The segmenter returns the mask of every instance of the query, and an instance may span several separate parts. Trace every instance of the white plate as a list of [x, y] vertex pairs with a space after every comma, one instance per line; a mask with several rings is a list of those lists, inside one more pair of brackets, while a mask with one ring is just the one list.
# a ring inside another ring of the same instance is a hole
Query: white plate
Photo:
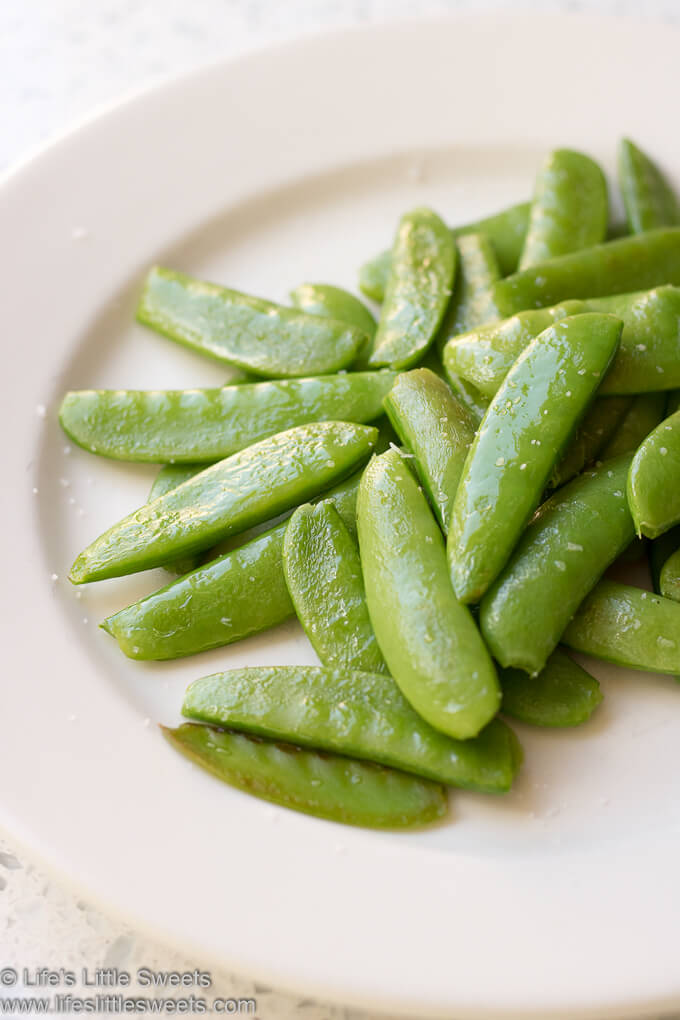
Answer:
[[293, 623], [240, 645], [173, 664], [128, 663], [96, 622], [161, 582], [160, 573], [107, 582], [76, 593], [64, 578], [77, 550], [145, 496], [153, 470], [106, 462], [67, 447], [55, 419], [60, 396], [68, 387], [206, 384], [223, 378], [224, 372], [133, 324], [134, 301], [145, 270], [154, 259], [277, 299], [303, 279], [325, 279], [352, 286], [359, 262], [387, 244], [400, 211], [429, 202], [455, 223], [529, 196], [537, 160], [553, 144], [582, 146], [612, 170], [616, 138], [627, 132], [668, 166], [680, 171], [680, 137], [670, 111], [679, 88], [677, 31], [627, 22], [535, 17], [435, 21], [366, 29], [299, 42], [182, 78], [114, 108], [55, 144], [6, 180], [0, 194], [5, 382], [1, 407], [3, 435], [3, 728], [0, 749], [3, 823], [104, 903], [201, 956], [277, 984], [367, 1005], [465, 1018], [633, 1015], [680, 1005], [677, 934], [680, 911], [680, 693], [672, 681], [600, 669], [607, 698], [593, 723], [575, 733], [522, 733], [528, 760], [516, 790], [504, 799], [454, 795], [451, 822], [419, 835], [374, 835], [288, 813], [222, 786], [174, 753], [147, 720], [176, 721], [183, 688], [192, 677], [240, 663], [314, 661], [305, 639]]

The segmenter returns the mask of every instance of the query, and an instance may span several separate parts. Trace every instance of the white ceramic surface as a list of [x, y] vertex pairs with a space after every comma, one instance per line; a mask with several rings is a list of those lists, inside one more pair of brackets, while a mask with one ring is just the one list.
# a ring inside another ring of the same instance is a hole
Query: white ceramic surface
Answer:
[[277, 299], [304, 277], [353, 285], [357, 263], [388, 241], [396, 217], [405, 206], [429, 202], [455, 222], [528, 195], [539, 155], [553, 144], [581, 145], [611, 169], [616, 137], [628, 132], [669, 166], [680, 167], [680, 144], [663, 112], [678, 89], [677, 32], [626, 23], [533, 17], [384, 26], [301, 42], [192, 75], [124, 104], [68, 136], [6, 180], [0, 194], [5, 342], [11, 353], [1, 414], [5, 433], [3, 525], [6, 536], [1, 599], [6, 668], [0, 774], [14, 776], [0, 809], [0, 820], [101, 901], [195, 952], [276, 983], [374, 1006], [464, 1017], [635, 1015], [680, 1004], [673, 938], [680, 899], [676, 860], [680, 844], [680, 809], [673, 788], [678, 763], [678, 692], [673, 683], [599, 668], [607, 699], [595, 722], [579, 734], [523, 734], [528, 762], [515, 792], [503, 800], [456, 795], [450, 823], [417, 835], [372, 835], [292, 815], [222, 787], [173, 754], [147, 720], [174, 721], [186, 682], [197, 675], [244, 662], [314, 661], [305, 639], [294, 624], [240, 645], [174, 664], [129, 664], [96, 625], [106, 613], [153, 589], [161, 574], [103, 583], [76, 593], [63, 578], [77, 549], [146, 495], [151, 471], [94, 459], [69, 448], [55, 421], [59, 395], [66, 387], [205, 384], [224, 377], [217, 369], [132, 324], [135, 297], [145, 268], [156, 259]]

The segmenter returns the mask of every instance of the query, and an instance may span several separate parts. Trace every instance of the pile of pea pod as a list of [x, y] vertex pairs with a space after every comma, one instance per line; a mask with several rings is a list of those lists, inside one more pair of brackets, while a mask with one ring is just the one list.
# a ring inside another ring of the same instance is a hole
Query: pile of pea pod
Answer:
[[[392, 247], [360, 268], [359, 288], [380, 307], [378, 317], [353, 294], [328, 284], [304, 283], [285, 307], [157, 266], [147, 275], [138, 309], [139, 322], [242, 373], [238, 380], [212, 390], [69, 392], [61, 403], [60, 424], [76, 444], [103, 457], [162, 465], [147, 502], [95, 539], [75, 560], [69, 578], [76, 585], [163, 566], [172, 576], [167, 585], [106, 619], [101, 625], [133, 660], [170, 660], [232, 643], [297, 615], [321, 665], [240, 668], [197, 679], [186, 691], [182, 712], [189, 721], [163, 731], [173, 746], [225, 782], [270, 801], [338, 822], [397, 829], [424, 825], [446, 814], [448, 786], [499, 794], [509, 789], [523, 759], [520, 743], [502, 716], [535, 726], [562, 727], [585, 723], [603, 698], [598, 683], [567, 649], [647, 672], [680, 673], [680, 205], [661, 169], [631, 141], [621, 141], [617, 175], [627, 222], [611, 226], [606, 176], [588, 155], [562, 148], [549, 154], [538, 172], [533, 199], [454, 230], [427, 207], [403, 215]], [[631, 587], [605, 576], [614, 561], [649, 555], [653, 590]]]

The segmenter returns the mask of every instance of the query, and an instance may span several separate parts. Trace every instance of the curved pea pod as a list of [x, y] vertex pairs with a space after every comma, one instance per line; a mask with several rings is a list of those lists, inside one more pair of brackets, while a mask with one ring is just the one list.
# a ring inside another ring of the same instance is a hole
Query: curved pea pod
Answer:
[[344, 373], [301, 379], [292, 379], [232, 385], [218, 389], [202, 389], [167, 391], [78, 391], [67, 394], [60, 408], [60, 421], [64, 430], [74, 442], [93, 453], [119, 460], [160, 463], [168, 461], [178, 463], [215, 462], [284, 430], [316, 421], [341, 420], [364, 423], [382, 415], [382, 401], [395, 379], [395, 373], [385, 370], [380, 372]]
[[592, 159], [582, 153], [567, 149], [558, 149], [549, 154], [538, 173], [525, 242], [518, 267], [522, 270], [551, 258], [586, 248], [604, 241], [608, 222], [608, 201], [606, 181], [601, 169]]
[[673, 190], [657, 165], [630, 140], [623, 137], [619, 145], [618, 162], [618, 177], [629, 228], [632, 234], [667, 226], [674, 226], [680, 224], [680, 205]]
[[368, 309], [358, 298], [348, 291], [332, 285], [315, 283], [303, 283], [290, 292], [291, 301], [295, 307], [308, 313], [348, 323], [356, 327], [366, 334], [367, 341], [353, 364], [354, 369], [367, 367], [377, 326], [376, 320]]
[[443, 540], [424, 495], [400, 455], [393, 450], [371, 460], [362, 477], [357, 502], [357, 522], [368, 609], [378, 643], [392, 676], [413, 708], [434, 728], [461, 740], [476, 736], [497, 712], [500, 696], [495, 669], [469, 610], [456, 601], [449, 581]]
[[664, 228], [608, 242], [542, 262], [497, 282], [494, 286], [492, 295], [497, 307], [499, 318], [512, 315], [523, 310], [549, 306], [571, 298], [585, 299], [652, 288], [665, 284], [680, 284], [680, 228]]
[[[122, 651], [130, 658], [142, 660], [168, 660], [230, 644], [279, 624], [295, 613], [283, 573], [282, 548], [287, 522], [284, 521], [106, 619], [100, 626], [116, 639]], [[332, 501], [350, 533], [356, 528], [356, 500], [360, 473], [356, 473], [324, 496]]]
[[284, 536], [282, 559], [285, 579], [297, 616], [322, 664], [332, 669], [386, 672], [387, 668], [377, 644], [367, 609], [361, 566], [357, 544], [331, 503], [322, 502], [314, 506], [308, 504], [298, 508], [289, 520]]
[[449, 230], [435, 213], [424, 207], [402, 216], [393, 247], [391, 270], [375, 338], [373, 351], [367, 363], [372, 367], [389, 366], [400, 369], [411, 366], [422, 357], [432, 342], [446, 310], [451, 295], [456, 265], [456, 250]]
[[448, 554], [454, 591], [462, 602], [477, 602], [500, 573], [541, 497], [553, 467], [566, 448], [616, 350], [621, 330], [621, 321], [612, 316], [585, 314], [566, 318], [541, 333], [518, 358], [494, 398], [471, 445], [454, 502], [448, 537]]
[[264, 440], [209, 467], [173, 490], [140, 508], [110, 528], [77, 557], [69, 575], [73, 583], [105, 579], [146, 569], [207, 548], [229, 535], [237, 534], [258, 523], [270, 519], [314, 495], [351, 472], [369, 456], [377, 436], [377, 429], [344, 422], [325, 422], [300, 426]]
[[398, 376], [384, 403], [387, 415], [404, 446], [413, 454], [416, 470], [443, 532], [447, 532], [453, 501], [468, 450], [475, 433], [475, 423], [467, 410], [454, 396], [445, 382], [426, 369], [419, 368]]
[[274, 378], [309, 376], [336, 372], [352, 363], [367, 340], [366, 334], [352, 325], [288, 308], [162, 267], [154, 267], [148, 274], [137, 311], [138, 320], [173, 340], [197, 352], [255, 375]]
[[501, 276], [495, 252], [488, 238], [481, 234], [466, 234], [455, 240], [458, 257], [453, 292], [436, 338], [436, 346], [440, 352], [450, 338], [496, 318], [495, 303], [490, 299], [491, 287]]
[[680, 604], [642, 589], [602, 579], [583, 603], [562, 637], [563, 643], [575, 650], [632, 669], [676, 675], [680, 673]]
[[661, 571], [667, 560], [680, 546], [680, 526], [676, 526], [661, 535], [656, 539], [648, 543], [648, 558], [654, 591], [658, 594], [662, 594], [661, 589]]
[[430, 727], [413, 709], [390, 677], [373, 673], [325, 669], [318, 667], [283, 666], [243, 668], [215, 674], [193, 682], [187, 690], [182, 710], [186, 717], [215, 725], [373, 761], [450, 785], [488, 793], [507, 792], [521, 763], [521, 750], [515, 734], [498, 719], [492, 720], [476, 738], [459, 742]]
[[596, 397], [586, 413], [573, 438], [564, 456], [555, 467], [549, 480], [548, 488], [556, 488], [568, 482], [598, 458], [604, 446], [616, 432], [632, 404], [632, 397], [610, 396], [608, 397]]
[[676, 412], [659, 424], [640, 445], [633, 458], [628, 479], [628, 500], [635, 524], [637, 534], [652, 538], [656, 538], [680, 522], [680, 412]]
[[465, 379], [444, 367], [446, 378], [455, 396], [468, 412], [476, 428], [478, 428], [488, 408], [490, 400], [473, 385]]
[[[530, 209], [530, 202], [515, 205], [483, 219], [452, 229], [452, 237], [457, 238], [471, 233], [484, 234], [493, 246], [502, 275], [506, 275], [515, 271], [525, 239]], [[392, 262], [392, 253], [388, 250], [365, 263], [359, 270], [359, 287], [366, 296], [378, 302], [383, 300]]]
[[632, 402], [618, 425], [614, 434], [599, 452], [600, 459], [607, 460], [625, 453], [634, 452], [642, 442], [664, 417], [665, 393], [646, 393], [632, 398]]
[[508, 563], [481, 602], [479, 623], [489, 649], [503, 667], [513, 666], [535, 675], [543, 668], [559, 642], [562, 633], [582, 601], [608, 567], [633, 539], [633, 523], [625, 498], [625, 486], [631, 455], [624, 456], [580, 476], [544, 503], [525, 531]]
[[660, 594], [666, 598], [671, 599], [676, 602], [680, 602], [680, 556], [677, 549], [669, 555], [662, 567], [660, 573], [659, 582]]
[[175, 729], [161, 727], [163, 734], [174, 747], [192, 761], [231, 786], [276, 804], [321, 818], [363, 827], [397, 829], [417, 827], [441, 818], [447, 811], [446, 795], [441, 785], [375, 764], [304, 749], [288, 744], [273, 743], [239, 733], [228, 732], [186, 722]]
[[501, 711], [527, 724], [544, 727], [569, 727], [578, 725], [588, 720], [603, 699], [598, 681], [558, 647], [552, 654], [539, 674], [531, 677], [520, 669], [508, 669], [501, 671], [500, 678], [503, 695]]
[[[149, 494], [148, 503], [174, 489], [179, 485], [193, 477], [205, 468], [204, 464], [186, 464], [174, 465], [170, 464], [162, 467], [155, 479]], [[200, 555], [186, 557], [163, 564], [164, 569], [172, 574], [181, 576], [195, 569], [199, 565]]]

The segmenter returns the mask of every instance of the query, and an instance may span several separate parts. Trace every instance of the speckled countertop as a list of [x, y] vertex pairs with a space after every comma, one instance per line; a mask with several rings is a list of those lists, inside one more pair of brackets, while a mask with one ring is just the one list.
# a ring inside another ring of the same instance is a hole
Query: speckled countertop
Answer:
[[[645, 5], [629, 0], [538, 0], [528, 3], [457, 0], [257, 0], [140, 0], [3, 0], [0, 13], [0, 172], [22, 158], [31, 150], [101, 105], [170, 74], [277, 41], [318, 30], [409, 16], [468, 10], [525, 9], [607, 13], [678, 21], [680, 16], [677, 0], [648, 0]], [[201, 961], [187, 959], [131, 930], [81, 900], [14, 844], [10, 833], [0, 833], [0, 968], [65, 967], [80, 976], [82, 968], [117, 967], [134, 973], [139, 966], [162, 971], [201, 971]], [[258, 986], [229, 974], [213, 972], [210, 995], [237, 999], [256, 998], [259, 1020], [368, 1020], [368, 1014], [352, 1009], [325, 1005]], [[149, 993], [134, 984], [129, 993]]]

